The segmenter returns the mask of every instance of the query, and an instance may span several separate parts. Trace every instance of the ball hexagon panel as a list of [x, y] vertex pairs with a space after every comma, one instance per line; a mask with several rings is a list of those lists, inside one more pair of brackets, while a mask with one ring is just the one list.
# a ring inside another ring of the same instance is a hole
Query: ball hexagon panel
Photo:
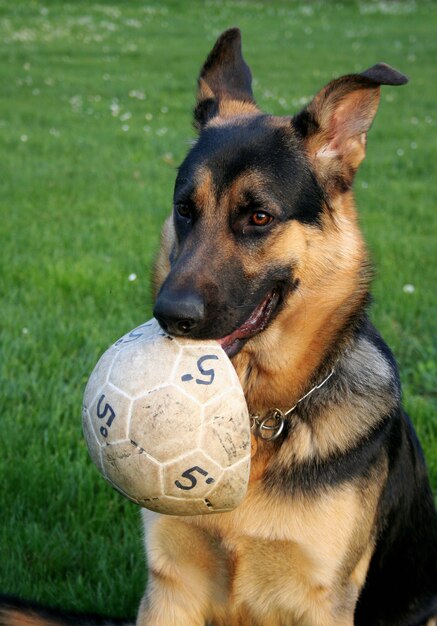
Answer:
[[161, 466], [128, 440], [102, 447], [102, 460], [105, 476], [114, 486], [136, 501], [153, 498], [162, 495], [162, 473]]
[[111, 384], [107, 383], [100, 389], [91, 405], [87, 407], [89, 412], [91, 424], [94, 429], [97, 440], [103, 445], [128, 438], [128, 427], [132, 400], [125, 395]]
[[203, 421], [203, 409], [198, 403], [173, 385], [168, 385], [149, 393], [134, 401], [129, 431], [129, 438], [159, 462], [166, 462], [181, 456], [184, 452], [197, 447], [201, 432], [200, 428]]
[[205, 405], [205, 422], [203, 426], [200, 446], [205, 452], [216, 460], [224, 468], [228, 467], [249, 455], [250, 451], [250, 433], [249, 420], [246, 402], [233, 388]]
[[155, 337], [148, 338], [147, 341], [134, 342], [125, 346], [116, 356], [112, 365], [108, 380], [131, 397], [135, 398], [161, 385], [165, 381], [170, 380], [181, 350], [177, 343], [168, 337], [156, 336], [159, 341], [159, 348], [154, 347]]
[[180, 342], [182, 346], [182, 355], [178, 365], [175, 370], [173, 381], [179, 387], [196, 398], [199, 402], [203, 403], [207, 402], [217, 394], [222, 392], [224, 388], [232, 384], [230, 376], [228, 364], [228, 359], [218, 344], [197, 345], [191, 343], [186, 345], [182, 342]]
[[100, 358], [95, 367], [87, 383], [84, 394], [84, 403], [88, 408], [95, 398], [102, 386], [107, 382], [112, 364], [117, 354], [116, 350], [110, 347]]
[[232, 466], [224, 471], [212, 490], [207, 494], [207, 498], [213, 511], [224, 511], [233, 509], [240, 503], [246, 493], [249, 473], [250, 458], [248, 457], [239, 463]]
[[195, 450], [167, 464], [163, 467], [164, 473], [164, 491], [165, 495], [186, 499], [192, 499], [203, 497], [210, 491], [212, 487], [221, 477], [223, 473], [223, 469], [200, 450]]
[[113, 344], [114, 349], [115, 348], [121, 349], [134, 343], [138, 343], [141, 341], [149, 341], [158, 335], [164, 333], [156, 320], [153, 317], [152, 319], [127, 333]]

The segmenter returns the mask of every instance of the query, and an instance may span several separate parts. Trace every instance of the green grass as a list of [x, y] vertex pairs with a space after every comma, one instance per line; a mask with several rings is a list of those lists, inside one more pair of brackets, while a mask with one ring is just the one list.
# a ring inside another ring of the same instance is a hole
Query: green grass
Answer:
[[[258, 102], [267, 112], [291, 114], [334, 75], [362, 70], [382, 59], [411, 76], [409, 87], [384, 89], [379, 113], [369, 137], [368, 156], [355, 183], [361, 218], [377, 270], [372, 317], [395, 352], [401, 368], [405, 403], [421, 437], [434, 485], [437, 489], [436, 347], [433, 341], [436, 302], [435, 257], [436, 210], [435, 77], [437, 4], [429, 2], [251, 2], [224, 1], [192, 2], [28, 1], [0, 0], [1, 83], [0, 108], [2, 191], [0, 203], [1, 384], [0, 413], [0, 590], [75, 609], [134, 615], [146, 579], [138, 511], [101, 480], [88, 457], [81, 431], [81, 402], [84, 384], [100, 353], [116, 338], [151, 315], [149, 269], [158, 240], [159, 226], [170, 207], [175, 170], [193, 136], [190, 117], [197, 73], [218, 32], [234, 24], [242, 27], [246, 60], [252, 65]], [[404, 293], [404, 284], [414, 284], [414, 293]]]

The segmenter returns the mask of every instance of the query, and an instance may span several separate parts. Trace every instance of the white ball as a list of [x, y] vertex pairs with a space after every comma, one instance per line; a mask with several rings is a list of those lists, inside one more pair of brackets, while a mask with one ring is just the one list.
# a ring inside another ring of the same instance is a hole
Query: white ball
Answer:
[[153, 318], [121, 338], [103, 354], [91, 375], [84, 394], [83, 413], [83, 428], [91, 457], [103, 476], [121, 493], [141, 506], [166, 514], [191, 515], [231, 510], [239, 504], [246, 493], [250, 467], [250, 439], [249, 416], [244, 394], [232, 364], [218, 343], [169, 337]]

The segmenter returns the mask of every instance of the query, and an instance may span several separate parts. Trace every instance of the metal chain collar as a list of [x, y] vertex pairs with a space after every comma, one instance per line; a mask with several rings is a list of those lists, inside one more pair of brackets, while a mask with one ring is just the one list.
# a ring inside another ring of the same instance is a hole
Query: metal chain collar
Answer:
[[280, 436], [283, 431], [286, 417], [294, 411], [299, 404], [316, 390], [321, 388], [331, 377], [336, 369], [334, 367], [327, 377], [319, 384], [315, 386], [301, 398], [296, 403], [293, 407], [284, 412], [276, 408], [270, 411], [265, 417], [261, 419], [260, 416], [250, 416], [251, 428], [252, 433], [259, 438], [265, 441], [274, 441]]

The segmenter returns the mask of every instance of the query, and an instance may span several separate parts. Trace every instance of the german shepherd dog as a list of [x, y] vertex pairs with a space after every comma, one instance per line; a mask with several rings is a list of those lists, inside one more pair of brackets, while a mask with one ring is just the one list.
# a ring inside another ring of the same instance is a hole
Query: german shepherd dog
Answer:
[[[198, 339], [217, 339], [234, 364], [245, 393], [253, 424], [251, 473], [247, 496], [232, 513], [178, 518], [144, 511], [149, 580], [136, 626], [437, 626], [437, 516], [421, 449], [409, 419], [402, 408], [398, 371], [392, 354], [366, 316], [372, 272], [358, 224], [352, 189], [355, 172], [365, 155], [366, 137], [378, 105], [381, 85], [403, 85], [408, 79], [385, 63], [332, 81], [295, 117], [275, 117], [262, 113], [255, 103], [251, 87], [251, 73], [242, 56], [240, 30], [232, 28], [221, 35], [200, 72], [194, 119], [200, 135], [180, 167], [175, 184], [173, 213], [164, 226], [155, 275], [155, 316], [168, 333]], [[26, 621], [12, 602], [0, 612], [2, 626], [43, 623]]]

